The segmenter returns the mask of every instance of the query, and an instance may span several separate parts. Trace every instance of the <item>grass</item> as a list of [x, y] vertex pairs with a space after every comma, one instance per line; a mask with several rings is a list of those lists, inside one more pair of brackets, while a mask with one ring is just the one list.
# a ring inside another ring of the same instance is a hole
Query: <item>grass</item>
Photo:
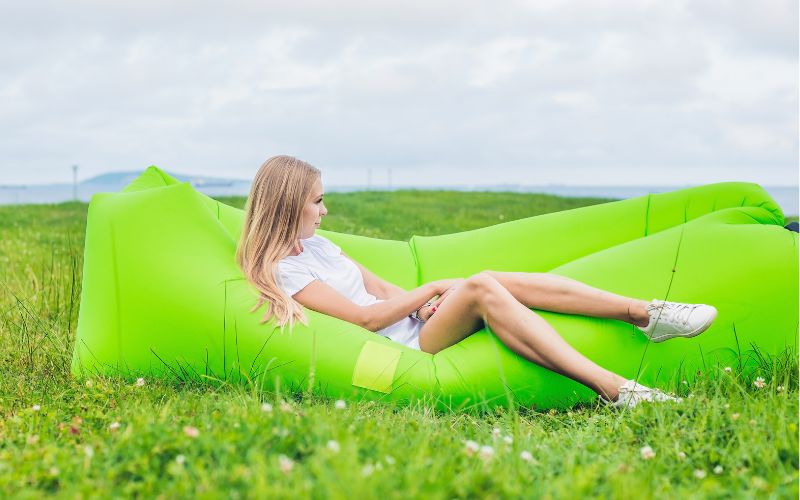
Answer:
[[[765, 380], [762, 388], [736, 369], [710, 372], [674, 389], [685, 398], [681, 405], [651, 405], [626, 414], [587, 404], [562, 413], [503, 408], [488, 414], [440, 414], [423, 405], [407, 408], [352, 402], [343, 407], [300, 393], [261, 392], [246, 386], [216, 387], [144, 379], [142, 386], [113, 379], [92, 379], [85, 384], [71, 379], [69, 368], [80, 294], [86, 203], [65, 203], [56, 205], [0, 206], [0, 496], [36, 497], [51, 494], [68, 497], [142, 496], [151, 497], [381, 497], [385, 498], [522, 497], [753, 497], [798, 498], [798, 354], [790, 350], [774, 358], [763, 358], [757, 374]], [[406, 239], [412, 234], [442, 234], [605, 201], [529, 194], [400, 191], [326, 194], [326, 229], [394, 239]], [[492, 457], [468, 453], [467, 440], [493, 448]], [[242, 207], [244, 198], [224, 198], [223, 202]], [[656, 456], [644, 459], [642, 448], [649, 446]]]

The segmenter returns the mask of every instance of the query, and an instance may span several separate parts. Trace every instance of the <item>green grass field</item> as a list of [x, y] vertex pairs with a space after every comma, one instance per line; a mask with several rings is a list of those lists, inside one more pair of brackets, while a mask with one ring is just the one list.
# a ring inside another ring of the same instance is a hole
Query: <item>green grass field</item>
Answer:
[[[260, 392], [249, 386], [210, 387], [144, 380], [138, 385], [100, 378], [78, 384], [69, 373], [79, 303], [87, 204], [80, 204], [0, 206], [0, 495], [21, 497], [58, 496], [87, 498], [116, 496], [228, 498], [252, 497], [379, 498], [571, 497], [674, 498], [798, 498], [798, 365], [796, 349], [762, 361], [756, 380], [723, 368], [700, 374], [694, 381], [671, 389], [685, 398], [680, 405], [644, 405], [631, 412], [618, 412], [596, 405], [580, 406], [565, 412], [505, 408], [489, 414], [439, 414], [424, 406], [398, 408], [370, 403], [342, 405], [301, 393]], [[530, 194], [397, 191], [325, 194], [330, 214], [324, 219], [323, 229], [394, 239], [467, 230], [534, 215], [608, 201]], [[244, 198], [223, 198], [223, 202], [243, 208]], [[467, 441], [486, 447], [472, 454]]]

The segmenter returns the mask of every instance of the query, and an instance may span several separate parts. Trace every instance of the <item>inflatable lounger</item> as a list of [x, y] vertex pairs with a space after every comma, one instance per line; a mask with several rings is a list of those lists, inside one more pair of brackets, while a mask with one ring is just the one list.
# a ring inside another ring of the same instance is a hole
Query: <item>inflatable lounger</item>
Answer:
[[[425, 399], [446, 410], [516, 404], [535, 408], [567, 407], [596, 397], [590, 389], [527, 361], [504, 346], [487, 328], [434, 355], [413, 350], [346, 321], [308, 310], [309, 323], [282, 332], [271, 323], [259, 324], [267, 305], [253, 311], [258, 293], [244, 278], [234, 259], [244, 211], [219, 203], [152, 166], [120, 192], [94, 194], [88, 209], [82, 293], [72, 369], [78, 378], [94, 374], [250, 382], [267, 389], [289, 388], [334, 398], [393, 401], [404, 404]], [[698, 337], [651, 344], [635, 326], [620, 321], [538, 311], [572, 346], [602, 366], [650, 385], [665, 387], [717, 366], [747, 366], [754, 356], [775, 355], [795, 346], [798, 326], [798, 234], [784, 229], [784, 215], [772, 198], [756, 183], [727, 182], [656, 194], [527, 218], [471, 231], [432, 237], [413, 236], [408, 242], [375, 239], [318, 230], [379, 276], [408, 290], [432, 279], [466, 277], [482, 270], [554, 272], [628, 297], [714, 304], [720, 313], [711, 328]]]

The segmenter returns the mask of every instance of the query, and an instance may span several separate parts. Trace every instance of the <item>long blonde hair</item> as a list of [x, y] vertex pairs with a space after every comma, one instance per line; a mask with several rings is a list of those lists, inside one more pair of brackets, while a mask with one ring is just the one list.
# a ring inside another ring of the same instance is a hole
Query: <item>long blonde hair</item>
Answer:
[[250, 312], [257, 310], [264, 302], [269, 301], [267, 312], [260, 323], [265, 323], [274, 315], [281, 329], [288, 323], [291, 331], [295, 320], [307, 325], [307, 319], [302, 306], [284, 291], [278, 283], [277, 272], [277, 262], [289, 254], [300, 236], [302, 212], [315, 182], [321, 175], [320, 170], [305, 162], [291, 156], [281, 155], [269, 158], [256, 173], [245, 207], [245, 217], [240, 240], [236, 253], [236, 260], [248, 281], [259, 291], [258, 302]]

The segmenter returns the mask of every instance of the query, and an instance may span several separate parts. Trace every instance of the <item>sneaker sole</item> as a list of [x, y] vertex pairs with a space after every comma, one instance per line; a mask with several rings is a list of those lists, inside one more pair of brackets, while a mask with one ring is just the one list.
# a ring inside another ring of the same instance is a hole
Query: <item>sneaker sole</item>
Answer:
[[690, 332], [682, 334], [679, 333], [663, 335], [657, 338], [651, 337], [650, 340], [655, 343], [660, 343], [673, 338], [690, 338], [698, 335], [708, 329], [708, 328], [713, 322], [717, 318], [718, 311], [714, 308], [714, 312], [708, 320], [702, 325], [696, 329]]

